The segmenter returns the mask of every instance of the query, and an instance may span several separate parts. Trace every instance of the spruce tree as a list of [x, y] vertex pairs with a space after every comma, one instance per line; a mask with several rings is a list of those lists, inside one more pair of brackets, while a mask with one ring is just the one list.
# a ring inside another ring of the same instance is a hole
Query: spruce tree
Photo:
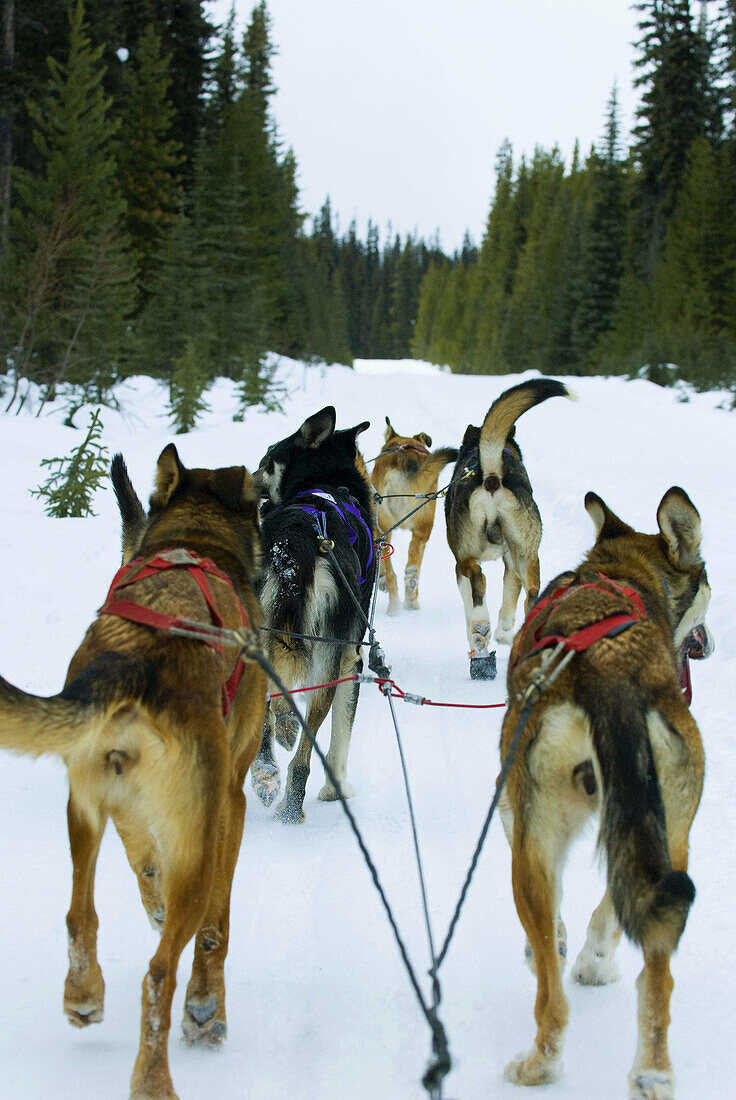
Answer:
[[593, 351], [602, 335], [611, 328], [616, 301], [623, 272], [626, 213], [625, 202], [625, 167], [622, 157], [617, 89], [614, 85], [608, 105], [605, 132], [599, 149], [594, 150], [589, 162], [588, 175], [592, 199], [582, 229], [582, 251], [579, 273], [578, 302], [572, 321], [572, 339], [577, 359], [582, 370], [592, 366]]
[[643, 0], [633, 6], [642, 14], [638, 25], [641, 35], [638, 45], [639, 55], [635, 63], [640, 72], [635, 82], [642, 90], [634, 152], [640, 169], [640, 177], [634, 198], [635, 229], [641, 243], [637, 259], [639, 272], [647, 279], [651, 279], [660, 257], [668, 219], [672, 216], [690, 148], [695, 138], [706, 133], [713, 126], [712, 105], [705, 93], [709, 60], [706, 47], [694, 24], [689, 0]]
[[140, 277], [144, 285], [148, 282], [151, 268], [151, 257], [160, 247], [166, 228], [175, 222], [181, 201], [179, 173], [181, 145], [172, 136], [173, 105], [168, 97], [171, 80], [168, 57], [162, 55], [160, 37], [153, 24], [148, 24], [138, 40], [136, 50], [129, 57], [124, 71], [122, 121], [117, 151], [120, 178], [123, 194], [127, 202], [127, 226], [131, 244], [140, 260]]
[[80, 445], [72, 450], [68, 458], [42, 459], [41, 466], [51, 469], [50, 478], [30, 494], [46, 501], [45, 510], [48, 515], [57, 518], [78, 518], [94, 514], [91, 508], [91, 497], [108, 475], [109, 463], [107, 449], [100, 441], [102, 427], [98, 409], [92, 414], [86, 436]]
[[49, 397], [62, 379], [78, 383], [96, 375], [105, 389], [123, 370], [127, 342], [126, 319], [132, 310], [134, 270], [123, 225], [125, 203], [116, 184], [117, 167], [114, 156], [115, 121], [109, 117], [110, 102], [102, 88], [101, 48], [92, 49], [84, 24], [84, 9], [80, 0], [70, 14], [70, 41], [66, 65], [49, 58], [50, 77], [40, 101], [28, 103], [40, 168], [39, 172], [17, 171], [17, 204], [11, 232], [11, 261], [4, 281], [10, 303], [7, 353], [12, 354], [16, 372], [43, 384]]
[[182, 434], [190, 431], [194, 428], [199, 417], [209, 407], [202, 396], [208, 384], [207, 372], [201, 367], [193, 340], [188, 339], [182, 355], [174, 361], [169, 390], [169, 406], [172, 422], [177, 434]]

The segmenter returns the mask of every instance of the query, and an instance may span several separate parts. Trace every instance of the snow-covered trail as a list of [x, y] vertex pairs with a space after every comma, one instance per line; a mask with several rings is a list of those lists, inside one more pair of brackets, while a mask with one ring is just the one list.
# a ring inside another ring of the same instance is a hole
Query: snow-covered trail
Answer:
[[[229, 1037], [221, 1053], [190, 1050], [177, 1037], [192, 947], [182, 958], [172, 1020], [171, 1069], [180, 1099], [241, 1097], [262, 1100], [420, 1100], [431, 1043], [378, 898], [339, 805], [317, 802], [322, 768], [315, 758], [301, 828], [284, 828], [251, 796], [234, 887], [228, 977]], [[701, 512], [713, 599], [709, 621], [718, 648], [710, 661], [693, 666], [694, 709], [707, 747], [707, 786], [691, 839], [691, 873], [699, 892], [673, 969], [675, 979], [670, 1046], [681, 1099], [731, 1097], [736, 1068], [731, 1022], [734, 987], [734, 861], [736, 752], [731, 734], [736, 662], [735, 415], [718, 407], [725, 395], [692, 395], [688, 401], [643, 381], [568, 379], [579, 401], [552, 400], [525, 415], [516, 429], [545, 525], [541, 554], [542, 582], [579, 559], [594, 535], [582, 498], [592, 488], [631, 525], [654, 531], [657, 504], [670, 484], [682, 484]], [[125, 1098], [138, 1042], [141, 982], [155, 944], [119, 839], [109, 829], [100, 855], [96, 893], [106, 997], [105, 1021], [83, 1033], [68, 1027], [60, 1009], [67, 958], [65, 920], [71, 879], [65, 816], [66, 774], [56, 760], [30, 761], [0, 755], [0, 865], [5, 941], [0, 1029], [0, 1098]], [[67, 453], [79, 440], [53, 412], [39, 419], [0, 417], [4, 524], [0, 528], [3, 622], [0, 669], [6, 678], [38, 694], [58, 691], [69, 660], [119, 564], [119, 524], [112, 492], [100, 491], [94, 519], [49, 520], [27, 492], [43, 479], [39, 459]], [[360, 440], [367, 459], [379, 452], [386, 413], [399, 432], [428, 431], [436, 445], [458, 443], [468, 422], [479, 423], [494, 397], [521, 378], [462, 378], [411, 362], [322, 369], [284, 362], [280, 373], [290, 392], [283, 414], [250, 413], [243, 424], [234, 423], [231, 385], [219, 382], [210, 395], [211, 409], [195, 432], [175, 439], [185, 465], [256, 465], [265, 448], [327, 402], [337, 406], [339, 428], [370, 418], [372, 427]], [[509, 853], [499, 821], [494, 821], [442, 972], [442, 1010], [454, 1063], [443, 1094], [453, 1100], [523, 1096], [500, 1079], [505, 1062], [532, 1042], [535, 984], [523, 963], [523, 936], [511, 898]], [[395, 702], [410, 777], [436, 941], [442, 943], [494, 788], [502, 710], [459, 710], [413, 706]], [[348, 771], [357, 792], [352, 804], [429, 997], [428, 954], [399, 759], [388, 702], [370, 685], [362, 687]], [[437, 702], [503, 702], [507, 650], [500, 647], [498, 680], [473, 684], [468, 677], [463, 614], [440, 506], [419, 582], [421, 611], [389, 618], [380, 593], [375, 628], [400, 686]], [[565, 980], [571, 1011], [562, 1078], [543, 1095], [568, 1100], [623, 1098], [635, 1046], [637, 952], [623, 943], [618, 954], [624, 978], [606, 989], [585, 989]], [[123, 415], [103, 410], [105, 445], [123, 451], [140, 496], [147, 498], [158, 453], [170, 439], [161, 387], [141, 378], [122, 388]], [[574, 850], [566, 872], [564, 908], [572, 962], [603, 887], [592, 831]], [[501, 566], [486, 566], [492, 617], [500, 602]], [[409, 536], [397, 534], [395, 562], [401, 577]]]

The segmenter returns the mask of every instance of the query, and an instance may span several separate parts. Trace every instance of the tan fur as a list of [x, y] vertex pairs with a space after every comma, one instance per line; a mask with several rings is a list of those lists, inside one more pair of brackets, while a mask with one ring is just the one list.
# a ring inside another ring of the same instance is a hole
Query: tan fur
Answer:
[[[596, 808], [602, 811], [600, 844], [607, 854], [609, 890], [591, 918], [586, 942], [572, 973], [583, 984], [603, 984], [617, 977], [613, 957], [623, 928], [643, 948], [644, 968], [639, 979], [639, 1044], [630, 1078], [631, 1100], [673, 1100], [674, 1086], [667, 1045], [672, 980], [668, 962], [682, 932], [693, 893], [687, 871], [689, 830], [703, 789], [704, 755], [699, 731], [680, 690], [678, 677], [685, 644], [674, 645], [679, 628], [693, 629], [693, 608], [704, 609], [709, 591], [700, 554], [700, 518], [683, 491], [673, 487], [663, 498], [658, 513], [659, 535], [641, 535], [622, 522], [592, 493], [585, 500], [599, 537], [580, 568], [553, 580], [540, 599], [540, 612], [515, 637], [507, 679], [510, 704], [502, 729], [501, 754], [505, 760], [520, 719], [523, 692], [540, 668], [541, 654], [532, 654], [532, 636], [550, 633], [568, 637], [589, 624], [636, 606], [616, 585], [638, 592], [647, 616], [616, 636], [602, 639], [577, 655], [534, 705], [521, 737], [500, 805], [504, 824], [512, 849], [512, 882], [517, 911], [525, 929], [537, 978], [536, 1037], [531, 1051], [508, 1064], [506, 1080], [531, 1086], [551, 1081], [558, 1075], [569, 1008], [562, 988], [559, 937], [560, 877], [569, 843]], [[546, 606], [545, 597], [562, 586], [568, 594]]]
[[[382, 499], [378, 502], [377, 517], [379, 532], [397, 527], [412, 532], [404, 578], [405, 583], [404, 606], [411, 610], [419, 610], [419, 581], [423, 556], [434, 525], [436, 499], [423, 502], [414, 495], [437, 492], [439, 475], [443, 468], [457, 457], [457, 450], [446, 448], [430, 453], [432, 440], [426, 433], [420, 432], [410, 437], [404, 437], [396, 432], [386, 416], [385, 443], [381, 453], [375, 461], [371, 481], [376, 492]], [[398, 614], [400, 607], [397, 580], [389, 550], [382, 559], [379, 584], [382, 591], [388, 591], [389, 599], [388, 614]], [[390, 549], [392, 534], [390, 530], [384, 538]]]
[[[162, 935], [143, 984], [141, 1040], [131, 1084], [132, 1100], [174, 1100], [167, 1055], [171, 1003], [180, 953], [192, 936], [196, 936], [193, 970], [185, 998], [184, 1030], [187, 1040], [207, 1045], [219, 1044], [226, 1033], [224, 963], [228, 945], [230, 888], [242, 832], [245, 803], [242, 782], [259, 746], [265, 706], [266, 676], [257, 665], [247, 664], [225, 723], [221, 703], [222, 686], [234, 668], [238, 650], [219, 652], [204, 644], [105, 614], [92, 623], [71, 662], [64, 692], [47, 700], [26, 694], [0, 678], [0, 745], [25, 753], [57, 752], [65, 760], [69, 779], [68, 827], [73, 866], [72, 900], [67, 918], [70, 963], [64, 991], [64, 1011], [72, 1024], [83, 1027], [103, 1019], [104, 982], [97, 958], [97, 922], [93, 894], [96, 859], [107, 819], [111, 817], [122, 839], [149, 918]], [[231, 578], [254, 629], [260, 625], [261, 611], [252, 586], [258, 555], [257, 501], [246, 470], [185, 470], [171, 446], [160, 457], [150, 512], [128, 536], [124, 554], [148, 556], [181, 546], [210, 559]], [[183, 570], [173, 569], [141, 580], [125, 590], [127, 598], [169, 614], [210, 623], [210, 612], [196, 582]], [[234, 591], [224, 580], [209, 576], [213, 600], [226, 628], [237, 629], [241, 621]]]

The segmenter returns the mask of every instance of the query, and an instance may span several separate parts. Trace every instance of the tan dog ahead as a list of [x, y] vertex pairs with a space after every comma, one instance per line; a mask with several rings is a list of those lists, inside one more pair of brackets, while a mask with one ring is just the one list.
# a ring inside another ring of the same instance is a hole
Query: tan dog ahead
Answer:
[[[582, 984], [605, 984], [616, 976], [612, 960], [622, 929], [643, 950], [644, 966], [637, 982], [639, 1037], [628, 1088], [631, 1100], [673, 1100], [674, 1088], [667, 1043], [672, 982], [669, 963], [683, 931], [695, 892], [687, 872], [689, 831], [700, 798], [705, 770], [701, 735], [688, 707], [687, 658], [708, 656], [713, 644], [704, 623], [710, 592], [700, 550], [701, 518], [684, 491], [674, 486], [664, 496], [657, 511], [658, 535], [640, 534], [617, 518], [593, 492], [584, 501], [597, 529], [597, 540], [580, 567], [551, 581], [514, 640], [507, 679], [510, 704], [502, 727], [501, 756], [505, 760], [520, 720], [522, 695], [561, 639], [573, 656], [533, 707], [519, 743], [500, 804], [504, 825], [512, 846], [513, 890], [518, 914], [526, 931], [537, 974], [536, 1037], [532, 1049], [509, 1064], [505, 1079], [524, 1086], [548, 1083], [558, 1075], [569, 1010], [562, 986], [560, 956], [565, 954], [564, 927], [558, 917], [561, 872], [569, 843], [596, 808], [601, 810], [599, 842], [607, 861], [608, 891], [590, 921], [586, 943], [572, 972]], [[591, 1079], [589, 1095], [600, 1095]]]
[[187, 1040], [214, 1046], [226, 1035], [224, 964], [228, 942], [230, 888], [241, 837], [245, 805], [243, 781], [261, 741], [267, 678], [257, 665], [240, 663], [237, 648], [220, 648], [168, 632], [164, 621], [186, 619], [231, 629], [260, 626], [261, 611], [252, 586], [259, 555], [257, 500], [246, 469], [186, 470], [172, 444], [160, 455], [148, 517], [138, 502], [119, 455], [112, 464], [115, 486], [137, 518], [127, 529], [126, 557], [137, 556], [115, 579], [105, 611], [95, 619], [71, 662], [63, 692], [48, 699], [29, 695], [0, 678], [0, 746], [29, 754], [56, 753], [66, 761], [69, 781], [68, 827], [73, 865], [73, 891], [67, 920], [70, 964], [64, 992], [64, 1010], [71, 1023], [81, 1027], [103, 1019], [104, 982], [97, 957], [93, 887], [97, 854], [108, 817], [112, 817], [138, 880], [143, 904], [162, 937], [143, 983], [141, 1039], [130, 1088], [133, 1100], [176, 1100], [167, 1063], [170, 1013], [180, 952], [196, 934], [193, 971], [185, 999], [184, 1030]]
[[[402, 437], [394, 429], [386, 416], [385, 444], [375, 463], [371, 480], [377, 496], [377, 515], [379, 531], [397, 527], [411, 531], [412, 535], [404, 577], [405, 587], [405, 607], [413, 611], [419, 608], [419, 580], [421, 565], [426, 545], [434, 524], [436, 501], [432, 499], [423, 503], [416, 495], [436, 493], [440, 471], [449, 463], [457, 460], [458, 450], [454, 448], [441, 448], [431, 453], [432, 438], [423, 431], [412, 437]], [[381, 591], [389, 591], [388, 615], [396, 615], [400, 609], [397, 578], [391, 562], [391, 556], [382, 558], [379, 585]], [[390, 545], [392, 537], [390, 531], [383, 539]]]

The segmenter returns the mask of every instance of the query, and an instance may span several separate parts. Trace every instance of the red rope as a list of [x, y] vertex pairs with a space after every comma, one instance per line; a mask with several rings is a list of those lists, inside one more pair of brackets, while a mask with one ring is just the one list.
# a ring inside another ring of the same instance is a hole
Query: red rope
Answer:
[[[372, 677], [362, 682], [374, 682], [383, 693], [386, 685], [390, 685], [390, 696], [421, 705], [467, 709], [491, 709], [505, 707], [506, 702], [491, 704], [470, 704], [442, 703], [434, 702], [427, 698], [404, 692], [393, 680], [379, 677]], [[325, 683], [291, 690], [291, 694], [318, 690], [324, 688], [358, 680], [359, 676], [355, 675]], [[282, 697], [284, 693], [276, 693], [268, 695], [269, 699]]]

